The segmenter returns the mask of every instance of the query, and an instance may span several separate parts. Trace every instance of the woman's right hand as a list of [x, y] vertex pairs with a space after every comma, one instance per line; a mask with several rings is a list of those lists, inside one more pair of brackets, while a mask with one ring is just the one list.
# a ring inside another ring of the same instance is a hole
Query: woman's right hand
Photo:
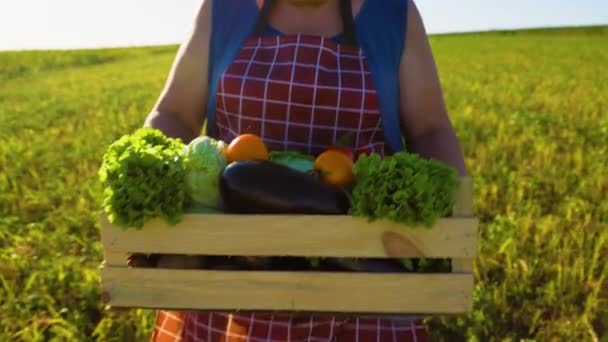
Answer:
[[209, 48], [211, 28], [211, 0], [202, 0], [200, 8], [197, 14], [192, 28], [186, 39], [181, 45], [173, 64], [163, 90], [151, 112], [146, 119], [144, 126], [158, 129], [168, 136], [182, 139], [186, 144], [200, 135], [205, 119], [205, 110], [207, 101]]

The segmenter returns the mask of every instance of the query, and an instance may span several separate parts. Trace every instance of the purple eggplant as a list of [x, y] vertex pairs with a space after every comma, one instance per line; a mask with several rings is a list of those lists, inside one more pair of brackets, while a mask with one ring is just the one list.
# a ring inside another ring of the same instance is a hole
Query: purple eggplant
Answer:
[[294, 214], [317, 215], [343, 215], [348, 213], [350, 203], [347, 195], [342, 189], [328, 185], [311, 175], [273, 162], [262, 160], [232, 162], [220, 174], [220, 190], [225, 212], [239, 214]]

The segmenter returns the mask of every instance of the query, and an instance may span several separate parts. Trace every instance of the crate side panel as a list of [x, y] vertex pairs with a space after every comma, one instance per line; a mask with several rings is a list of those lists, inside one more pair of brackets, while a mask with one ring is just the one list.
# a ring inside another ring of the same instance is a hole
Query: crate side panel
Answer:
[[[461, 185], [456, 195], [456, 202], [453, 209], [453, 217], [472, 217], [474, 213], [473, 212], [473, 181], [471, 177], [461, 177]], [[452, 271], [455, 273], [472, 273], [474, 266], [474, 258], [453, 258], [452, 263]], [[477, 248], [477, 236], [475, 236], [475, 248]]]

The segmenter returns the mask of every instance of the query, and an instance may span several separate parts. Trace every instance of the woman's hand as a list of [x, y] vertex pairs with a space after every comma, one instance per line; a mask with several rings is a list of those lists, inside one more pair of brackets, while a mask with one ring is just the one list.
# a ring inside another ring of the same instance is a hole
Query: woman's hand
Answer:
[[145, 126], [159, 129], [167, 136], [180, 138], [187, 143], [200, 135], [205, 117], [205, 109], [207, 101], [207, 91], [208, 85], [207, 81], [209, 48], [211, 25], [211, 0], [203, 0], [199, 11], [196, 16], [192, 30], [178, 51], [177, 55], [163, 90], [153, 109], [145, 121]]
[[448, 115], [444, 100], [435, 62], [424, 25], [419, 12], [414, 2], [410, 0], [409, 4], [405, 47], [401, 62], [400, 75], [400, 100], [402, 121], [407, 150], [424, 157], [438, 160], [458, 170], [461, 175], [466, 175], [466, 169], [460, 145]]

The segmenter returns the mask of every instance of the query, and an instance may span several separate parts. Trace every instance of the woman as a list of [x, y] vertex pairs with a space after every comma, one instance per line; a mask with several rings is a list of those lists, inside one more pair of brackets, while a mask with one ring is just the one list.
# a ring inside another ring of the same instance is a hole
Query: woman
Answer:
[[[254, 133], [262, 137], [271, 149], [294, 150], [315, 154], [345, 135], [354, 134], [350, 147], [356, 152], [372, 151], [385, 155], [404, 149], [404, 139], [409, 152], [438, 160], [457, 169], [463, 176], [466, 172], [461, 150], [446, 110], [435, 64], [423, 24], [415, 4], [410, 0], [206, 0], [201, 5], [192, 32], [180, 48], [164, 90], [145, 124], [188, 142], [200, 135], [203, 124], [207, 120], [207, 135], [229, 142], [241, 133]], [[159, 341], [288, 341], [357, 341], [423, 341], [426, 335], [420, 320], [366, 317], [302, 316], [243, 313], [193, 313], [160, 311], [152, 340]]]

